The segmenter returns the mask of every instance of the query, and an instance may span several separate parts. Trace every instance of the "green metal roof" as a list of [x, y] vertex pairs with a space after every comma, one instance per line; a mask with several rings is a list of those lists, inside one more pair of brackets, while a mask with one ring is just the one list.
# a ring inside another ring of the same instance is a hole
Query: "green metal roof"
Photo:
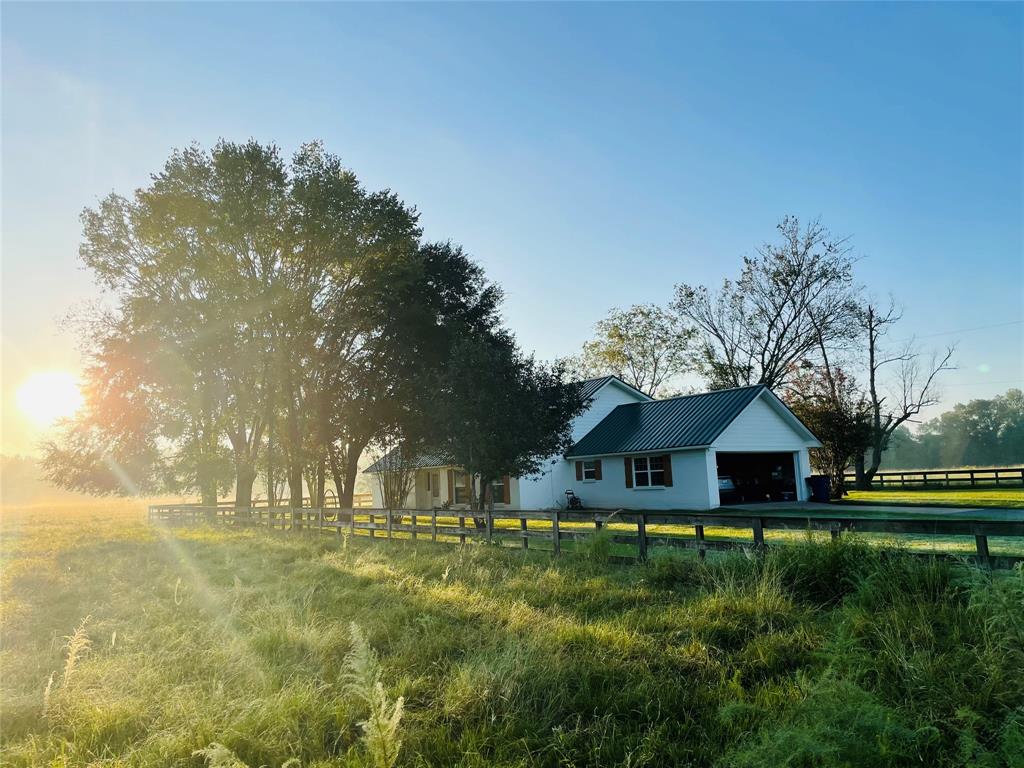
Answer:
[[752, 386], [659, 400], [619, 405], [568, 451], [566, 457], [631, 453], [711, 445], [725, 429], [766, 387], [762, 385]]

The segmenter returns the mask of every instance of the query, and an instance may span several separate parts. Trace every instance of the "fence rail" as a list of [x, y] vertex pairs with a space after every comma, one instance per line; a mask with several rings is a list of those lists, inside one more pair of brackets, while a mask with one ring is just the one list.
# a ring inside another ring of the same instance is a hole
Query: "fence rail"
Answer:
[[[353, 507], [359, 509], [373, 508], [372, 493], [353, 493]], [[339, 499], [332, 493], [327, 496], [325, 509], [330, 510], [340, 508]], [[250, 504], [250, 509], [268, 508], [268, 499], [253, 499]], [[216, 507], [221, 508], [235, 508], [236, 502], [232, 500], [217, 501]], [[302, 506], [306, 508], [314, 508], [313, 499], [305, 496], [302, 501]], [[275, 508], [286, 508], [288, 498], [283, 499], [275, 504]], [[202, 507], [202, 504], [182, 504], [174, 506], [187, 507]]]
[[[1002, 486], [1012, 487], [1024, 484], [1024, 467], [1004, 468], [941, 469], [929, 470], [886, 471], [876, 473], [872, 480], [872, 489], [900, 488], [909, 489]], [[854, 474], [848, 472], [844, 477], [852, 485], [856, 479]]]
[[[976, 554], [968, 559], [988, 567], [1012, 567], [1024, 557], [990, 555], [989, 536], [1024, 538], [1024, 517], [1005, 519], [982, 515], [972, 518], [948, 515], [933, 517], [912, 513], [865, 517], [854, 513], [835, 515], [767, 512], [761, 515], [737, 512], [600, 511], [466, 510], [414, 510], [259, 507], [245, 509], [191, 505], [156, 505], [149, 507], [149, 521], [155, 524], [173, 525], [206, 523], [325, 535], [365, 537], [369, 539], [428, 539], [434, 542], [464, 544], [471, 540], [500, 544], [509, 540], [522, 549], [529, 549], [531, 541], [548, 544], [555, 555], [561, 554], [563, 541], [583, 541], [605, 528], [611, 541], [635, 549], [635, 559], [645, 560], [653, 546], [695, 549], [703, 560], [706, 552], [742, 548], [762, 551], [766, 546], [765, 531], [827, 531], [836, 539], [844, 532], [923, 536], [974, 536]], [[751, 531], [751, 541], [707, 539], [704, 531], [711, 527]]]

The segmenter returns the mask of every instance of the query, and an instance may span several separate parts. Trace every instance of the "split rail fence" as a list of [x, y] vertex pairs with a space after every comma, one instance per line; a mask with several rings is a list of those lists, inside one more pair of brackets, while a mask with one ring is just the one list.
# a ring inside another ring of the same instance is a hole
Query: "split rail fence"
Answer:
[[[668, 547], [696, 550], [702, 560], [707, 552], [742, 548], [760, 551], [766, 547], [765, 531], [827, 531], [836, 539], [844, 532], [906, 536], [974, 536], [975, 553], [967, 558], [987, 567], [1012, 567], [1024, 557], [990, 555], [988, 537], [1024, 537], [1024, 517], [1009, 519], [916, 516], [912, 514], [867, 517], [850, 514], [805, 516], [767, 511], [763, 514], [712, 512], [620, 511], [413, 510], [261, 507], [246, 509], [192, 505], [156, 505], [149, 507], [149, 522], [164, 525], [212, 524], [324, 535], [360, 537], [374, 542], [400, 539], [465, 544], [470, 541], [498, 544], [509, 542], [525, 551], [533, 544], [559, 556], [565, 543], [584, 541], [604, 529], [611, 542], [636, 555], [613, 557], [617, 560], [646, 560], [652, 547]], [[705, 536], [708, 528], [751, 531], [750, 541]], [[943, 554], [930, 550], [922, 554]]]
[[[1024, 485], [1024, 467], [999, 468], [943, 469], [929, 470], [885, 471], [876, 473], [872, 480], [872, 489], [889, 489], [893, 488], [908, 489], [986, 487], [1008, 487]], [[846, 480], [852, 485], [855, 480], [855, 474], [847, 473]]]

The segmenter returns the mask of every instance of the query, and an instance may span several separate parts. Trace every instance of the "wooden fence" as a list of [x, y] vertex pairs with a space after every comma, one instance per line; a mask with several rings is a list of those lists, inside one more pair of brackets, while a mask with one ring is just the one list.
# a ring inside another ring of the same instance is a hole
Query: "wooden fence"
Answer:
[[[1024, 537], [1024, 514], [1007, 518], [981, 514], [971, 519], [952, 515], [933, 517], [912, 513], [866, 517], [853, 512], [834, 515], [767, 511], [760, 515], [722, 512], [566, 511], [515, 511], [425, 510], [274, 508], [243, 509], [189, 505], [156, 505], [149, 507], [149, 521], [155, 524], [214, 524], [326, 535], [366, 537], [370, 540], [423, 539], [435, 542], [464, 544], [469, 540], [498, 544], [509, 542], [528, 550], [532, 541], [559, 556], [563, 542], [583, 541], [604, 529], [611, 542], [629, 547], [640, 561], [647, 559], [650, 549], [657, 546], [696, 550], [703, 560], [706, 552], [743, 548], [759, 551], [766, 547], [765, 531], [828, 531], [833, 539], [846, 532], [911, 536], [974, 536], [976, 553], [968, 559], [989, 567], [1011, 567], [1024, 557], [990, 555], [988, 537]], [[705, 537], [707, 527], [751, 531], [752, 539], [744, 541]]]
[[[367, 509], [373, 507], [372, 493], [353, 493], [353, 506], [358, 509]], [[332, 493], [327, 496], [325, 509], [330, 510], [339, 508], [338, 499]], [[269, 505], [267, 499], [254, 499], [251, 503], [251, 509], [267, 509]], [[234, 508], [236, 503], [232, 500], [217, 501], [217, 508]], [[313, 500], [309, 497], [304, 497], [302, 501], [303, 508], [313, 508]], [[287, 504], [287, 496], [283, 501], [278, 502], [275, 508], [280, 509]]]
[[[906, 489], [1020, 486], [1024, 484], [1024, 466], [1010, 468], [984, 468], [889, 471], [879, 472], [874, 475], [872, 482], [872, 489], [900, 488]], [[855, 480], [855, 474], [847, 473], [846, 478], [852, 488]]]

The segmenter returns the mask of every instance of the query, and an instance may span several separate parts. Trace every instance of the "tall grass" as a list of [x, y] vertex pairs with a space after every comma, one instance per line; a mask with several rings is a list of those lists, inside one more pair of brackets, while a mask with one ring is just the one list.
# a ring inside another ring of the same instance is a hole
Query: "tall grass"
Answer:
[[961, 563], [883, 553], [852, 538], [772, 549], [764, 557], [655, 552], [648, 566], [612, 566], [603, 541], [556, 561], [544, 553], [493, 548], [349, 542], [200, 528], [161, 536], [138, 521], [84, 514], [80, 517], [4, 519], [2, 584], [3, 646], [0, 660], [0, 763], [15, 766], [473, 766], [1020, 766], [1024, 743], [1024, 571], [992, 575]]

